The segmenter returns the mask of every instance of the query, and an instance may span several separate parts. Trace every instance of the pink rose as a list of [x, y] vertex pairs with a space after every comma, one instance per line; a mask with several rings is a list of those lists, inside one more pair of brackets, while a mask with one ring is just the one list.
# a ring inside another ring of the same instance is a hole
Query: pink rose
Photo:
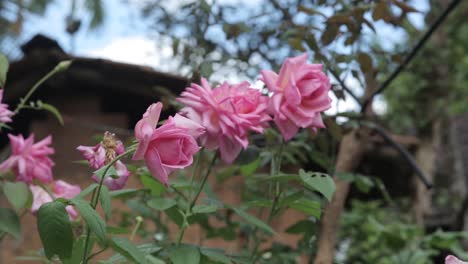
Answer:
[[194, 121], [206, 128], [206, 133], [201, 136], [201, 143], [208, 149], [213, 150], [219, 148], [221, 157], [225, 162], [230, 163], [235, 159], [243, 148], [247, 148], [249, 132], [253, 132], [262, 133], [267, 126], [270, 119], [267, 113], [268, 103], [268, 98], [262, 95], [260, 91], [255, 89], [250, 88], [250, 84], [247, 81], [236, 85], [228, 85], [226, 82], [213, 90], [205, 79], [201, 80], [202, 85], [193, 84], [184, 91], [178, 101], [186, 105], [186, 107], [182, 109], [181, 114]]
[[[81, 192], [81, 188], [77, 185], [73, 185], [61, 180], [59, 180], [52, 183], [52, 195], [56, 198], [60, 198], [71, 199], [77, 196]], [[33, 185], [30, 185], [30, 189], [33, 195], [33, 201], [31, 211], [34, 214], [36, 214], [40, 207], [44, 204], [53, 201], [53, 198], [41, 187]], [[71, 221], [76, 220], [78, 216], [78, 212], [74, 208], [74, 207], [70, 205], [66, 206], [66, 210], [69, 215]]]
[[[77, 147], [77, 151], [78, 149], [88, 161], [91, 167], [98, 169], [106, 165], [106, 152], [105, 148], [101, 142], [95, 146], [81, 146]], [[122, 189], [125, 185], [130, 175], [130, 173], [127, 169], [124, 163], [117, 161], [114, 166], [117, 173], [117, 175], [108, 176], [104, 179], [103, 184], [109, 188], [109, 190], [117, 190]], [[125, 152], [125, 148], [123, 144], [120, 140], [116, 140], [115, 154], [119, 155]], [[92, 179], [98, 183], [101, 181], [96, 175], [92, 175]]]
[[135, 135], [139, 143], [136, 151], [133, 157], [134, 161], [144, 159], [146, 164], [152, 175], [162, 183], [167, 186], [169, 173], [177, 169], [182, 169], [192, 164], [193, 160], [193, 155], [200, 150], [194, 137], [196, 137], [203, 133], [204, 129], [192, 121], [181, 116], [171, 117], [160, 127], [156, 129], [162, 107], [161, 103], [151, 104], [135, 128]]
[[328, 77], [323, 73], [321, 64], [307, 64], [307, 53], [299, 56], [287, 59], [281, 68], [279, 75], [271, 71], [267, 70], [261, 71], [262, 78], [268, 88], [273, 94], [270, 100], [270, 111], [274, 116], [274, 120], [285, 140], [289, 140], [298, 132], [299, 128], [311, 128], [315, 131], [318, 128], [325, 128], [320, 113], [330, 108], [331, 104], [331, 99], [328, 94], [331, 87]]
[[468, 264], [468, 262], [462, 261], [460, 260], [456, 257], [452, 255], [448, 255], [445, 259], [445, 264]]
[[8, 109], [8, 105], [3, 103], [1, 103], [3, 99], [3, 94], [4, 90], [2, 89], [0, 89], [0, 122], [5, 123], [10, 122], [12, 121], [11, 117], [15, 114], [13, 112]]
[[18, 181], [22, 181], [28, 183], [32, 183], [33, 179], [36, 179], [43, 183], [48, 183], [53, 180], [52, 171], [53, 162], [48, 156], [54, 153], [54, 149], [48, 146], [52, 143], [52, 138], [50, 135], [38, 142], [34, 144], [34, 135], [32, 134], [25, 140], [22, 135], [16, 136], [9, 134], [10, 144], [11, 144], [12, 152], [9, 158], [0, 164], [0, 173], [11, 169], [16, 175]]

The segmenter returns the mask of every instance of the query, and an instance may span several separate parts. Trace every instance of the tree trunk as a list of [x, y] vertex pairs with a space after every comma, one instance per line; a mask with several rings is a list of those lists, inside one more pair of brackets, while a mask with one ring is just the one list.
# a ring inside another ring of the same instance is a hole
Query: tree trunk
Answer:
[[[333, 263], [335, 248], [336, 235], [339, 224], [340, 216], [344, 206], [349, 189], [349, 183], [341, 180], [335, 174], [336, 191], [331, 202], [326, 207], [323, 215], [321, 219], [321, 226], [318, 244], [318, 247], [314, 262], [316, 264], [329, 264]], [[338, 157], [336, 163], [336, 173], [351, 172], [357, 167], [362, 157], [364, 149], [362, 142], [357, 136], [357, 131], [352, 131], [352, 132], [344, 136], [341, 142]]]

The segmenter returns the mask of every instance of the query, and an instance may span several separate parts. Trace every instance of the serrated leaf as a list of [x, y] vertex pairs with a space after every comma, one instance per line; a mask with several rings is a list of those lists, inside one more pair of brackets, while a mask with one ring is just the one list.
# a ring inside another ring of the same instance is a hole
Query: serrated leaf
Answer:
[[111, 204], [111, 198], [109, 190], [107, 187], [103, 185], [101, 189], [101, 193], [99, 197], [100, 202], [104, 212], [106, 220], [109, 220], [111, 216], [112, 211]]
[[126, 238], [122, 237], [112, 237], [112, 245], [111, 243], [112, 248], [118, 252], [129, 260], [133, 263], [147, 263], [145, 256], [145, 254], [138, 249], [135, 245]]
[[192, 208], [192, 212], [196, 214], [203, 214], [216, 212], [218, 208], [216, 205], [206, 205], [200, 204], [202, 205], [196, 205]]
[[172, 198], [161, 198], [157, 197], [159, 198], [154, 198], [148, 201], [148, 206], [157, 210], [159, 210], [163, 211], [175, 206], [178, 203]]
[[6, 182], [3, 186], [3, 191], [6, 197], [15, 210], [19, 210], [25, 208], [30, 200], [31, 198], [31, 193], [28, 187], [25, 183], [21, 182]]
[[214, 261], [225, 264], [231, 264], [232, 262], [229, 257], [228, 257], [224, 254], [222, 250], [216, 249], [201, 248], [200, 250], [201, 254], [205, 256]]
[[200, 252], [198, 248], [190, 245], [181, 245], [170, 248], [169, 257], [173, 264], [199, 264], [201, 256], [200, 257]]
[[63, 118], [58, 109], [54, 106], [50, 104], [44, 103], [42, 101], [38, 101], [37, 104], [37, 106], [44, 110], [48, 111], [49, 112], [55, 116], [55, 117], [59, 122], [63, 127], [64, 123]]
[[8, 208], [0, 208], [0, 231], [12, 235], [18, 241], [21, 237], [21, 229], [20, 220], [16, 213], [12, 210]]
[[8, 72], [9, 67], [9, 63], [7, 58], [4, 54], [0, 53], [0, 88], [4, 87], [6, 83], [7, 72]]
[[71, 225], [68, 214], [65, 208], [66, 205], [60, 202], [55, 201], [53, 202], [47, 203], [41, 206], [37, 214], [37, 225], [39, 233], [46, 256], [50, 260], [54, 255], [58, 255], [60, 259], [67, 259], [71, 257], [73, 245], [73, 234]]
[[336, 187], [334, 181], [329, 175], [320, 173], [305, 172], [302, 168], [299, 172], [299, 175], [302, 181], [305, 186], [318, 192], [325, 196], [330, 202], [336, 189]]
[[82, 199], [78, 198], [73, 198], [71, 201], [74, 205], [91, 230], [102, 244], [106, 244], [107, 240], [106, 235], [106, 225], [102, 218], [98, 215], [96, 211], [89, 205], [89, 203]]
[[274, 235], [275, 233], [275, 231], [267, 224], [261, 220], [256, 217], [251, 215], [244, 211], [238, 208], [232, 207], [232, 208], [235, 212], [235, 213], [241, 217], [249, 223], [265, 231], [270, 234]]

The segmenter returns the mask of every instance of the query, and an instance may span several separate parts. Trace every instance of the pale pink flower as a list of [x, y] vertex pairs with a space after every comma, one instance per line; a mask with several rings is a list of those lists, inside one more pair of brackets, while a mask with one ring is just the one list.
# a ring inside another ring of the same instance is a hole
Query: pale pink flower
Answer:
[[12, 152], [9, 158], [0, 164], [0, 173], [11, 169], [16, 175], [18, 181], [22, 181], [28, 183], [32, 183], [33, 180], [36, 179], [43, 183], [48, 183], [53, 180], [52, 171], [53, 162], [48, 156], [54, 153], [54, 149], [48, 146], [52, 143], [52, 138], [50, 135], [38, 142], [34, 144], [34, 135], [32, 134], [25, 140], [22, 135], [15, 136], [10, 134], [8, 136], [10, 141]]
[[268, 98], [262, 95], [260, 91], [252, 88], [248, 82], [244, 82], [236, 85], [229, 85], [225, 83], [214, 89], [212, 89], [206, 80], [202, 78], [201, 85], [193, 84], [185, 90], [177, 100], [187, 106], [181, 110], [181, 114], [198, 123], [206, 128], [206, 132], [201, 138], [201, 143], [208, 149], [213, 150], [219, 148], [221, 157], [225, 162], [230, 163], [235, 159], [243, 148], [247, 148], [249, 132], [253, 132], [262, 133], [267, 126], [270, 119], [267, 113], [268, 103]]
[[0, 89], [0, 122], [5, 123], [10, 122], [12, 121], [11, 117], [15, 114], [13, 112], [8, 109], [8, 105], [3, 103], [2, 102], [3, 98], [3, 94], [4, 90], [2, 89]]
[[[100, 143], [94, 146], [81, 146], [77, 147], [77, 151], [78, 149], [88, 161], [91, 167], [98, 169], [106, 165], [106, 151], [102, 143]], [[122, 189], [125, 185], [130, 175], [130, 173], [127, 169], [124, 163], [117, 161], [114, 166], [114, 167], [118, 175], [106, 176], [103, 182], [103, 184], [109, 188], [109, 190], [117, 190]], [[123, 144], [120, 140], [116, 140], [115, 154], [119, 155], [125, 152], [125, 148]], [[96, 175], [92, 175], [92, 179], [98, 183], [101, 181]]]
[[100, 142], [99, 144], [98, 144], [94, 146], [83, 146], [81, 145], [77, 147], [77, 151], [78, 150], [82, 153], [85, 158], [89, 162], [90, 166], [96, 169], [100, 168], [105, 165], [106, 156], [106, 152], [104, 148]]
[[452, 255], [448, 255], [445, 259], [445, 264], [468, 264], [468, 262], [462, 261], [460, 260], [456, 257]]
[[331, 104], [331, 99], [328, 94], [331, 87], [328, 77], [324, 74], [321, 64], [307, 64], [308, 55], [306, 53], [296, 57], [286, 59], [280, 70], [279, 75], [272, 71], [266, 70], [261, 71], [262, 78], [269, 90], [273, 93], [270, 102], [270, 111], [274, 116], [274, 121], [282, 134], [285, 140], [289, 140], [298, 132], [299, 128], [312, 128], [315, 132], [316, 128], [325, 128], [320, 113], [330, 108]]
[[[130, 175], [130, 173], [124, 163], [123, 164], [120, 160], [115, 163], [114, 167], [117, 174], [118, 175], [106, 176], [103, 182], [104, 185], [110, 190], [118, 190], [123, 189]], [[95, 175], [91, 176], [95, 182], [99, 183], [100, 179]]]
[[176, 114], [175, 118], [170, 117], [161, 127], [156, 128], [162, 107], [161, 103], [151, 104], [135, 128], [135, 136], [139, 142], [137, 149], [133, 157], [134, 161], [144, 159], [146, 164], [152, 175], [162, 183], [167, 186], [168, 182], [168, 175], [173, 171], [177, 169], [182, 169], [192, 164], [193, 160], [193, 155], [200, 149], [197, 144], [195, 138], [205, 131], [203, 128], [194, 122]]
[[[71, 199], [77, 196], [81, 192], [81, 188], [77, 185], [73, 185], [61, 180], [59, 180], [52, 183], [52, 187], [51, 191], [54, 198], [60, 198]], [[44, 204], [53, 201], [53, 198], [41, 187], [33, 185], [29, 185], [30, 189], [33, 195], [33, 201], [31, 211], [34, 214], [36, 214], [40, 207]], [[79, 214], [74, 208], [73, 206], [69, 205], [65, 207], [71, 221], [76, 220]]]

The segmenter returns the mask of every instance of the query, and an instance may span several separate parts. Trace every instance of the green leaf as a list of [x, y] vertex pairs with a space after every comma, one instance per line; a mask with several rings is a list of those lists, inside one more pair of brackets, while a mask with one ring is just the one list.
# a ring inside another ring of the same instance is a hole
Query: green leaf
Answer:
[[106, 235], [106, 225], [102, 218], [98, 215], [96, 211], [84, 200], [79, 198], [73, 198], [71, 201], [75, 206], [91, 230], [102, 244], [106, 244], [107, 240]]
[[355, 175], [355, 184], [358, 190], [364, 193], [368, 193], [375, 185], [374, 183], [369, 177], [361, 175]]
[[247, 177], [252, 175], [257, 169], [260, 165], [261, 160], [259, 157], [252, 162], [242, 166], [240, 166], [240, 171], [243, 176]]
[[299, 172], [299, 175], [304, 185], [309, 188], [319, 192], [327, 198], [330, 202], [336, 189], [336, 187], [334, 181], [329, 175], [320, 173], [305, 172], [302, 168]]
[[177, 209], [179, 208], [174, 207], [167, 209], [165, 212], [167, 215], [174, 223], [180, 227], [184, 224], [184, 216], [180, 210]]
[[15, 210], [19, 210], [25, 208], [30, 200], [32, 199], [30, 190], [26, 184], [22, 182], [6, 182], [3, 186], [3, 191], [6, 197]]
[[111, 204], [111, 198], [109, 190], [108, 187], [103, 185], [101, 189], [101, 193], [99, 197], [100, 202], [102, 207], [105, 214], [105, 219], [108, 220], [110, 219], [112, 211]]
[[59, 122], [63, 127], [64, 123], [62, 116], [59, 111], [56, 107], [50, 104], [44, 103], [43, 102], [39, 100], [38, 102], [37, 100], [37, 106], [42, 109], [47, 111], [54, 115]]
[[201, 256], [200, 257], [200, 252], [198, 248], [190, 245], [181, 245], [170, 248], [169, 257], [173, 264], [199, 264]]
[[309, 215], [316, 217], [317, 219], [320, 218], [321, 214], [321, 207], [319, 202], [315, 201], [308, 200], [304, 198], [294, 201], [293, 203], [289, 204], [289, 207], [303, 212]]
[[145, 258], [145, 254], [138, 249], [135, 245], [126, 238], [122, 237], [112, 237], [112, 248], [124, 256], [133, 263], [147, 263], [146, 259]]
[[89, 194], [95, 189], [98, 187], [98, 184], [94, 183], [92, 184], [80, 192], [81, 193], [77, 195], [77, 197], [82, 199]]
[[295, 192], [288, 195], [282, 199], [281, 199], [279, 203], [279, 207], [286, 207], [290, 205], [292, 203], [305, 196], [302, 190], [299, 191]]
[[50, 260], [54, 255], [58, 255], [60, 259], [67, 259], [71, 257], [73, 245], [73, 234], [71, 225], [68, 214], [65, 208], [66, 205], [60, 202], [55, 201], [53, 202], [47, 203], [41, 206], [37, 214], [37, 224], [39, 233], [44, 249], [46, 257]]
[[16, 213], [12, 210], [8, 208], [0, 208], [0, 231], [3, 232], [7, 233], [11, 235], [16, 239], [19, 240], [21, 237], [21, 231], [20, 220]]
[[218, 208], [216, 205], [205, 205], [201, 204], [203, 205], [196, 205], [192, 208], [192, 212], [196, 214], [203, 214], [216, 212]]
[[0, 87], [4, 87], [6, 83], [6, 79], [9, 66], [9, 64], [8, 60], [4, 54], [0, 53]]
[[112, 191], [111, 190], [110, 195], [112, 198], [116, 198], [123, 199], [131, 197], [142, 191], [141, 189], [124, 189], [120, 190]]
[[200, 250], [201, 254], [205, 256], [214, 261], [221, 263], [227, 264], [231, 264], [232, 262], [224, 253], [222, 250], [216, 249], [201, 248]]
[[152, 199], [147, 202], [148, 206], [154, 209], [163, 211], [168, 209], [176, 205], [177, 203], [175, 199], [171, 198], [154, 198]]
[[[155, 243], [148, 243], [144, 244], [138, 245], [135, 247], [147, 257], [152, 254], [162, 249], [159, 245], [158, 247]], [[103, 263], [108, 264], [112, 264], [124, 262], [125, 258], [122, 254], [118, 253], [113, 256], [109, 259], [103, 262]], [[154, 262], [148, 261], [152, 264]]]
[[249, 223], [265, 231], [270, 234], [275, 234], [275, 232], [271, 227], [261, 220], [253, 216], [238, 208], [232, 207], [232, 208], [235, 212], [237, 214]]
[[73, 246], [72, 253], [70, 258], [64, 259], [62, 260], [63, 264], [81, 264], [84, 248], [86, 238], [85, 236], [81, 236], [81, 237], [74, 241]]
[[166, 189], [163, 184], [162, 184], [158, 181], [157, 181], [152, 177], [148, 175], [144, 174], [140, 176], [140, 179], [144, 187], [150, 190], [152, 196], [161, 196], [165, 193]]

